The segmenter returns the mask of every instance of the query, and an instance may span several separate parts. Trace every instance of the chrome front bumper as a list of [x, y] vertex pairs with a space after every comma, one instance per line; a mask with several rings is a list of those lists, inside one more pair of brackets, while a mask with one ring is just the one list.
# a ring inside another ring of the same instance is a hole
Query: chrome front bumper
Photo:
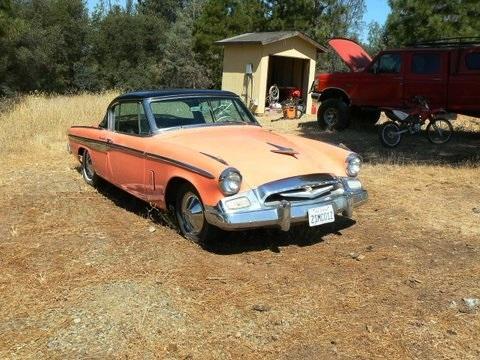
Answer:
[[221, 201], [215, 206], [207, 206], [205, 209], [205, 215], [207, 222], [219, 228], [230, 231], [264, 227], [278, 227], [284, 231], [288, 231], [292, 224], [308, 222], [308, 210], [312, 208], [332, 204], [335, 214], [341, 214], [350, 218], [353, 214], [353, 209], [363, 203], [368, 199], [368, 192], [361, 187], [353, 190], [346, 185], [342, 190], [330, 195], [311, 200], [297, 201], [291, 202], [283, 200], [273, 205], [268, 206], [261, 203], [261, 201], [256, 203], [253, 201], [258, 200], [258, 192], [254, 190], [238, 195], [238, 197], [247, 197], [253, 205], [243, 210], [228, 210], [225, 204], [225, 199]]

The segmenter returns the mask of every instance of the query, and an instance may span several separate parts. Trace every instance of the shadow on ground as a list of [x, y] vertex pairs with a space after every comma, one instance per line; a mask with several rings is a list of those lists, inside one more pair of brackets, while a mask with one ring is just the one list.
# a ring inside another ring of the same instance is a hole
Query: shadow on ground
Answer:
[[288, 232], [284, 232], [278, 229], [260, 229], [238, 232], [225, 233], [225, 236], [219, 240], [204, 245], [204, 249], [210, 252], [221, 255], [228, 255], [267, 250], [277, 253], [281, 252], [281, 247], [294, 246], [298, 246], [303, 247], [316, 245], [324, 241], [324, 237], [330, 234], [341, 235], [341, 231], [354, 225], [355, 221], [338, 215], [335, 223], [322, 225], [322, 226], [311, 228], [306, 225], [299, 225], [292, 228]]
[[[290, 231], [286, 232], [273, 228], [259, 229], [237, 232], [222, 232], [218, 239], [202, 244], [202, 248], [207, 251], [220, 255], [227, 255], [268, 250], [279, 253], [282, 247], [292, 246], [292, 245], [301, 247], [310, 246], [323, 242], [325, 236], [331, 234], [341, 235], [341, 231], [354, 225], [355, 221], [342, 216], [337, 216], [335, 223], [312, 228], [307, 225], [299, 225], [292, 227]], [[149, 204], [137, 198], [109, 183], [103, 180], [96, 186], [98, 192], [110, 200], [116, 205], [143, 218], [148, 218], [158, 225], [168, 227], [177, 230], [177, 226], [172, 214], [154, 208]]]
[[362, 155], [365, 162], [376, 163], [400, 163], [407, 164], [411, 163], [442, 164], [458, 165], [467, 162], [474, 163], [480, 161], [480, 132], [455, 131], [451, 140], [447, 144], [439, 145], [431, 144], [423, 133], [403, 136], [400, 145], [393, 149], [386, 148], [381, 145], [378, 134], [379, 126], [366, 125], [361, 123], [355, 123], [349, 128], [343, 131], [336, 132], [330, 131], [322, 131], [315, 120], [298, 124], [299, 135], [313, 139], [328, 142], [334, 144], [343, 144], [352, 150]]

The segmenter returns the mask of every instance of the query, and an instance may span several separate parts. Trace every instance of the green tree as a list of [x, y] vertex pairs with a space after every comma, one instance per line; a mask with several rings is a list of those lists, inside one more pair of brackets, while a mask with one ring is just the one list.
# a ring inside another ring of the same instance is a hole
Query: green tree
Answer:
[[480, 16], [480, 8], [478, 1], [468, 0], [426, 0], [422, 1], [412, 0], [390, 0], [389, 4], [392, 10], [387, 20], [386, 27], [386, 39], [389, 46], [400, 46], [415, 42], [419, 40], [427, 40], [452, 37], [477, 36], [480, 32], [480, 23], [478, 19]]
[[180, 10], [185, 8], [185, 0], [138, 0], [138, 11], [143, 14], [148, 15], [152, 15], [160, 18], [170, 23], [175, 23], [178, 14]]
[[16, 23], [15, 30], [10, 30], [8, 34], [10, 38], [10, 48], [7, 53], [9, 57], [7, 83], [11, 89], [26, 91], [38, 89], [63, 92], [75, 88], [73, 83], [75, 63], [84, 56], [86, 49], [85, 39], [88, 31], [89, 22], [87, 10], [83, 0], [13, 0], [11, 10], [11, 16]]
[[193, 26], [200, 13], [204, 0], [190, 0], [187, 7], [183, 10], [179, 10], [177, 16], [176, 21], [167, 34], [164, 57], [158, 68], [158, 75], [159, 81], [169, 87], [188, 88], [209, 88], [212, 84], [209, 75], [209, 69], [199, 63], [197, 59], [198, 55], [192, 51], [193, 45]]
[[9, 73], [9, 69], [11, 62], [14, 57], [14, 48], [16, 28], [19, 24], [16, 24], [16, 22], [13, 18], [11, 2], [10, 0], [0, 0], [0, 96], [4, 96], [10, 94], [12, 90], [8, 77]]
[[377, 21], [371, 21], [368, 26], [368, 32], [367, 43], [365, 47], [368, 53], [373, 56], [385, 48], [385, 26], [380, 25]]
[[99, 8], [93, 17], [92, 23], [93, 29], [90, 40], [92, 49], [87, 62], [89, 70], [85, 75], [88, 79], [93, 72], [99, 80], [97, 87], [104, 88], [113, 88], [134, 89], [160, 86], [155, 78], [156, 66], [161, 60], [163, 56], [163, 45], [165, 41], [164, 31], [166, 24], [162, 19], [139, 13], [132, 14], [118, 6], [113, 6], [106, 14], [104, 9]]
[[364, 0], [325, 0], [321, 1], [303, 0], [276, 0], [267, 2], [268, 12], [270, 14], [268, 28], [271, 30], [298, 30], [303, 32], [321, 43], [332, 37], [345, 36], [353, 37], [357, 35], [362, 26], [362, 20], [365, 9], [365, 5]]
[[214, 86], [219, 87], [221, 82], [222, 62], [222, 48], [214, 43], [217, 41], [232, 36], [248, 32], [263, 31], [266, 27], [266, 8], [261, 0], [208, 0], [203, 7], [201, 14], [195, 22], [194, 27], [194, 46], [193, 50], [197, 53], [200, 63], [208, 69]]

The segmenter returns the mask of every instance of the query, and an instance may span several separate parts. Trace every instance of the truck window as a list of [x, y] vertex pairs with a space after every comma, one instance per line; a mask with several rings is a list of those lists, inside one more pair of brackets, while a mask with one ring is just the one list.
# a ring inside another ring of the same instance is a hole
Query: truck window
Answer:
[[392, 74], [399, 73], [401, 68], [401, 54], [388, 53], [380, 56], [373, 65], [372, 69], [374, 73]]
[[468, 70], [480, 70], [480, 52], [473, 52], [468, 54], [467, 54], [465, 58], [465, 62]]
[[417, 74], [439, 74], [441, 71], [441, 55], [438, 53], [416, 53], [418, 54], [413, 54], [412, 59], [412, 64], [411, 69], [412, 73]]

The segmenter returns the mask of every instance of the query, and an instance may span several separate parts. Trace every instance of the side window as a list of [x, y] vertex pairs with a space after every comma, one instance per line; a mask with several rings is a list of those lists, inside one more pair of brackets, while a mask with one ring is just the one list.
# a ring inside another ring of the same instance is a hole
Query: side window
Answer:
[[412, 61], [411, 70], [413, 74], [439, 74], [441, 71], [441, 54], [437, 53], [418, 53], [412, 55]]
[[480, 52], [473, 52], [468, 54], [467, 54], [465, 58], [465, 63], [468, 70], [480, 70]]
[[136, 102], [126, 102], [115, 105], [113, 111], [114, 123], [114, 127], [115, 131], [122, 133], [131, 134], [137, 134], [144, 135], [150, 133], [150, 127], [144, 111], [142, 103]]
[[382, 55], [377, 59], [372, 68], [374, 73], [385, 74], [391, 74], [400, 73], [401, 67], [401, 62], [402, 62], [400, 54], [391, 53], [387, 53]]
[[108, 113], [107, 113], [102, 120], [98, 126], [101, 128], [105, 128], [104, 129], [108, 128]]

